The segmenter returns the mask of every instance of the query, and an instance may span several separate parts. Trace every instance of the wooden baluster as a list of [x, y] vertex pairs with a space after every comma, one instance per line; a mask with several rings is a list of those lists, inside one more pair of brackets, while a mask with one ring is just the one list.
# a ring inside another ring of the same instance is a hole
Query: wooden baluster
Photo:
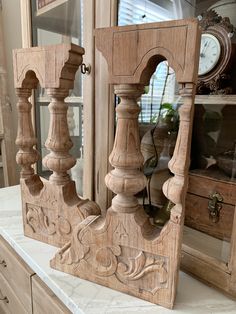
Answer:
[[143, 86], [136, 84], [126, 84], [124, 85], [115, 85], [115, 92], [118, 97], [119, 96], [121, 101], [116, 110], [118, 119], [115, 140], [113, 149], [109, 159], [110, 163], [115, 169], [110, 172], [105, 178], [107, 187], [117, 194], [112, 201], [112, 209], [122, 212], [132, 212], [138, 209], [138, 200], [134, 195], [145, 188], [146, 184], [146, 179], [143, 173], [139, 170], [143, 163], [143, 157], [140, 150], [140, 145], [138, 121], [138, 117], [140, 110], [136, 100], [143, 94]]
[[54, 172], [50, 177], [49, 181], [54, 183], [57, 185], [61, 185], [65, 184], [70, 181], [70, 177], [67, 171], [73, 167], [76, 162], [74, 158], [69, 154], [69, 150], [72, 148], [73, 144], [69, 134], [67, 119], [67, 115], [68, 105], [63, 101], [68, 95], [69, 91], [64, 89], [54, 88], [47, 89], [48, 94], [53, 99], [49, 105], [50, 117], [50, 123], [48, 137], [46, 141], [45, 146], [51, 151], [43, 160], [43, 164]]
[[19, 98], [17, 105], [18, 111], [18, 129], [16, 141], [16, 144], [19, 148], [16, 158], [17, 164], [21, 165], [22, 168], [21, 173], [21, 178], [28, 178], [34, 174], [34, 170], [32, 166], [38, 159], [39, 155], [36, 149], [33, 148], [37, 141], [33, 129], [31, 115], [31, 111], [32, 105], [28, 99], [31, 95], [32, 90], [27, 88], [17, 88], [16, 93]]
[[[195, 88], [194, 84], [189, 83], [185, 84], [180, 85], [179, 93], [183, 99], [183, 103], [179, 109], [179, 118], [180, 120], [178, 134], [176, 143], [174, 153], [168, 165], [170, 170], [175, 175], [165, 182], [163, 186], [163, 191], [166, 197], [170, 200], [175, 204], [185, 204], [185, 197], [188, 185], [188, 173], [190, 162], [190, 154], [192, 134], [192, 128], [194, 108], [194, 98]], [[171, 219], [174, 221], [179, 221], [180, 216], [183, 222], [184, 216], [181, 211], [177, 212], [178, 208], [179, 207], [175, 207], [171, 213]]]

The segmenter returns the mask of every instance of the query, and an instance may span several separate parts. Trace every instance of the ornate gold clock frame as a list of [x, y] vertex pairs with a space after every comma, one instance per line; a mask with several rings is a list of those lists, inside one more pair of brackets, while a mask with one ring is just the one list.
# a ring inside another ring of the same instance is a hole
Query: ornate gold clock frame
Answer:
[[231, 94], [235, 92], [234, 71], [235, 62], [236, 46], [232, 39], [234, 32], [234, 26], [230, 22], [229, 18], [223, 18], [217, 14], [214, 10], [207, 10], [200, 16], [200, 20], [199, 24], [201, 28], [203, 34], [213, 35], [219, 42], [221, 51], [220, 56], [218, 61], [212, 70], [203, 75], [199, 75], [198, 79], [197, 92], [199, 94]]

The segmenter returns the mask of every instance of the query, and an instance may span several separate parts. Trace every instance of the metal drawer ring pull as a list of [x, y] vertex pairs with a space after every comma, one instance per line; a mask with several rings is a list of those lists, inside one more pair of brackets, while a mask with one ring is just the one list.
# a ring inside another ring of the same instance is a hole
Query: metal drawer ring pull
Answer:
[[219, 221], [220, 217], [220, 211], [222, 207], [223, 198], [220, 193], [216, 192], [215, 192], [210, 195], [209, 196], [210, 199], [208, 203], [209, 217], [212, 222], [216, 223]]
[[7, 267], [7, 262], [6, 264], [5, 260], [1, 260], [0, 263], [0, 265], [4, 266], [2, 267]]
[[2, 298], [0, 298], [0, 301], [2, 301], [6, 303], [9, 303], [9, 301], [7, 297], [6, 296]]
[[5, 296], [3, 294], [1, 290], [0, 291], [0, 301], [2, 301], [6, 303], [9, 303], [9, 299]]

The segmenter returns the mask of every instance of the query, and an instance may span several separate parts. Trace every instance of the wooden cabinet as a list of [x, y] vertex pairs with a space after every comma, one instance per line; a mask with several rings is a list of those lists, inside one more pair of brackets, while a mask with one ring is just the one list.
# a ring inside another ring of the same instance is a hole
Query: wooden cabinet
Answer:
[[[24, 307], [22, 303], [20, 298], [16, 296], [15, 292], [2, 274], [0, 274], [0, 313], [2, 314], [6, 313], [7, 314], [9, 313], [14, 314], [14, 313], [21, 314], [27, 314], [32, 312], [31, 309], [31, 302], [28, 303], [29, 307], [27, 311], [25, 307]], [[19, 286], [18, 291], [19, 289], [19, 292], [23, 290]]]
[[[0, 238], [0, 275], [6, 280], [3, 281], [2, 292], [3, 295], [10, 299], [12, 298], [12, 295], [15, 295], [15, 299], [19, 300], [13, 303], [19, 302], [26, 313], [31, 313], [32, 304], [31, 303], [31, 277], [34, 273], [23, 261], [13, 250], [6, 242], [1, 236]], [[11, 308], [11, 301], [9, 301], [8, 307]], [[7, 294], [8, 290], [10, 291], [10, 295]], [[6, 304], [6, 302], [2, 302], [0, 303]], [[6, 286], [4, 282], [8, 283]], [[6, 288], [6, 293], [5, 290], [5, 286]]]
[[67, 314], [71, 313], [55, 295], [40, 279], [36, 274], [32, 279], [32, 293], [33, 313], [36, 314], [43, 314], [47, 313], [56, 314]]
[[236, 206], [236, 130], [235, 126], [236, 116], [236, 95], [202, 95], [195, 98], [195, 112], [192, 143], [192, 159], [190, 171], [189, 186], [186, 201], [185, 231], [183, 239], [183, 251], [182, 268], [188, 272], [212, 285], [217, 287], [235, 297], [236, 293], [236, 218], [235, 210]]
[[[190, 173], [188, 193], [186, 200], [185, 224], [198, 230], [206, 233], [221, 240], [230, 241], [233, 224], [234, 210], [234, 205], [236, 202], [236, 182], [230, 182], [225, 176], [224, 180], [210, 176], [210, 174], [206, 171], [199, 171], [196, 173]], [[214, 217], [214, 212], [210, 213], [209, 207], [212, 202], [212, 198], [215, 192], [222, 198], [218, 205], [219, 207], [219, 217]]]
[[47, 313], [64, 314], [71, 313], [56, 296], [39, 278], [17, 254], [4, 239], [0, 235], [0, 314], [28, 314], [32, 313], [43, 314]]
[[[78, 70], [75, 81], [74, 86], [66, 100], [69, 107], [67, 116], [69, 131], [73, 145], [70, 153], [76, 160], [76, 164], [71, 171], [72, 176], [75, 181], [78, 194], [83, 197], [93, 199], [94, 195], [94, 150], [94, 119], [94, 42], [93, 34], [94, 24], [94, 14], [95, 6], [94, 1], [73, 1], [63, 0], [45, 1], [39, 2], [35, 0], [26, 0], [21, 2], [22, 37], [23, 47], [44, 46], [59, 43], [68, 43], [72, 42], [82, 46], [86, 49], [86, 55], [83, 61], [92, 71], [86, 70], [86, 75], [82, 75], [82, 71]], [[50, 99], [43, 88], [38, 88], [31, 102], [35, 105], [33, 115], [33, 123], [35, 127], [37, 138], [37, 148], [40, 152], [40, 156], [44, 157], [48, 152], [45, 145], [50, 121], [48, 111], [48, 106]], [[50, 171], [42, 165], [41, 160], [37, 161], [37, 173], [46, 178], [50, 175]], [[86, 15], [86, 19], [81, 17]], [[86, 176], [82, 175], [86, 172]]]

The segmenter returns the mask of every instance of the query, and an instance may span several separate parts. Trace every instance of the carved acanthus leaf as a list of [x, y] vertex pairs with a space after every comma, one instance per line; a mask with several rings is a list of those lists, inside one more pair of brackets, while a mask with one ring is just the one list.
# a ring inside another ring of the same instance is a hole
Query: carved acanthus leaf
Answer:
[[146, 257], [144, 253], [142, 251], [134, 258], [130, 258], [128, 259], [129, 263], [128, 265], [122, 262], [118, 264], [117, 274], [118, 272], [118, 274], [127, 278], [130, 280], [137, 280], [144, 276], [148, 273], [156, 271], [160, 272], [159, 273], [159, 282], [164, 284], [167, 280], [167, 272], [164, 266], [165, 262], [162, 260], [155, 259], [155, 258], [150, 256]]
[[27, 212], [26, 217], [28, 225], [32, 228], [33, 232], [43, 232], [49, 234], [47, 235], [52, 235], [56, 233], [55, 223], [54, 222], [50, 222], [48, 218], [44, 213], [42, 207], [35, 205], [31, 204], [27, 204]]
[[114, 274], [117, 268], [118, 261], [117, 258], [121, 253], [121, 251], [120, 246], [116, 245], [109, 247], [103, 247], [98, 249], [95, 256], [94, 263], [93, 267], [95, 268], [95, 274], [99, 276], [105, 277], [110, 276]]
[[70, 264], [78, 263], [85, 257], [90, 250], [90, 246], [88, 246], [92, 243], [84, 243], [87, 241], [83, 241], [83, 237], [88, 233], [88, 229], [87, 228], [92, 222], [96, 220], [99, 216], [94, 215], [92, 216], [93, 215], [89, 216], [79, 224], [77, 226], [73, 231], [71, 242], [67, 244], [59, 251], [57, 255], [59, 256], [60, 262], [60, 263], [65, 264], [72, 265]]
[[57, 216], [55, 219], [51, 219], [48, 217], [50, 216], [45, 214], [45, 212], [49, 212], [49, 209], [45, 209], [40, 206], [32, 204], [26, 204], [27, 209], [26, 213], [27, 211], [26, 217], [27, 223], [31, 228], [34, 233], [38, 232], [36, 233], [51, 235], [57, 234], [61, 236], [66, 235], [68, 235], [71, 231], [71, 226], [69, 221], [65, 218], [61, 216]]
[[60, 258], [60, 262], [63, 264], [71, 265], [72, 264], [77, 263], [82, 259], [86, 256], [85, 255], [89, 252], [89, 246], [86, 245], [81, 243], [80, 239], [80, 235], [79, 235], [83, 227], [83, 223], [81, 223], [77, 226], [78, 227], [74, 229], [72, 239], [70, 243], [65, 245], [58, 253], [58, 255]]

